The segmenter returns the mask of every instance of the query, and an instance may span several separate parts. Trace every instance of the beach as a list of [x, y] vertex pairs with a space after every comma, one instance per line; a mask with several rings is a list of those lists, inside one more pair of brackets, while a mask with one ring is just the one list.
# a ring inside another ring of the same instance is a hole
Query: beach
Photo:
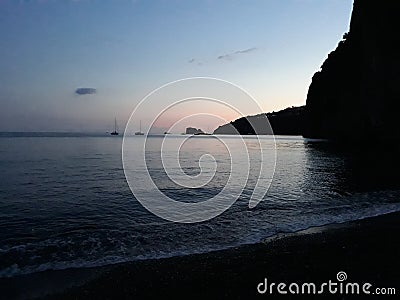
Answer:
[[[337, 272], [344, 272], [348, 275], [345, 282], [370, 283], [372, 292], [376, 288], [395, 288], [399, 293], [400, 283], [399, 263], [400, 241], [398, 230], [400, 226], [400, 212], [344, 223], [311, 228], [296, 233], [275, 235], [261, 243], [202, 254], [151, 260], [138, 261], [105, 267], [81, 270], [48, 271], [41, 275], [49, 282], [41, 282], [36, 278], [36, 284], [50, 289], [44, 289], [36, 289], [36, 296], [45, 299], [124, 299], [167, 298], [179, 296], [201, 298], [225, 298], [236, 299], [262, 297], [272, 297], [268, 292], [260, 296], [256, 287], [267, 278], [269, 282], [297, 283], [312, 282], [318, 285], [329, 280], [336, 281]], [[20, 286], [29, 287], [29, 275], [24, 279], [3, 279], [2, 283], [5, 287], [6, 298], [29, 298], [29, 289], [25, 289]], [[54, 291], [49, 283], [57, 277], [57, 273], [64, 281], [64, 290]], [[346, 299], [353, 295], [334, 295], [327, 293], [323, 296], [332, 296]], [[309, 297], [313, 295], [297, 295], [297, 297]], [[273, 297], [280, 296], [275, 289]], [[397, 296], [386, 295], [393, 298]]]

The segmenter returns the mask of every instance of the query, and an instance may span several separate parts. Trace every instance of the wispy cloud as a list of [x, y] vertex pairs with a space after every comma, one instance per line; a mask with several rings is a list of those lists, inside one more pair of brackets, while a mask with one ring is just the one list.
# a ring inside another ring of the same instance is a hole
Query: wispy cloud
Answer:
[[255, 47], [251, 47], [253, 48], [250, 48], [243, 50], [236, 51], [235, 54], [240, 54], [249, 53], [254, 51], [258, 49]]
[[90, 95], [98, 93], [96, 92], [98, 91], [94, 88], [78, 88], [75, 90], [75, 94], [80, 95]]
[[[238, 50], [234, 52], [228, 53], [221, 55], [216, 58], [217, 60], [221, 60], [232, 61], [235, 57], [253, 52], [259, 49], [256, 47], [252, 47], [250, 48], [245, 49], [241, 50]], [[188, 60], [187, 63], [191, 64], [195, 64], [199, 66], [212, 62], [212, 59], [211, 61], [209, 60], [203, 61], [200, 59], [194, 58], [192, 58]]]
[[252, 47], [252, 48], [245, 49], [243, 50], [239, 50], [234, 52], [221, 55], [217, 57], [217, 59], [222, 60], [232, 60], [237, 56], [243, 54], [247, 54], [256, 51], [257, 49], [256, 47]]

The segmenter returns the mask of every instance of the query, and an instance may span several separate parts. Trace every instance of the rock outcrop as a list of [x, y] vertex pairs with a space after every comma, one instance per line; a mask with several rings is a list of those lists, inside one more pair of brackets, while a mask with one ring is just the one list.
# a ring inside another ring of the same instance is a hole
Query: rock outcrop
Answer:
[[186, 128], [186, 132], [184, 133], [193, 135], [198, 134], [204, 134], [204, 132], [200, 129], [195, 128], [191, 127], [187, 127], [189, 128]]
[[313, 138], [326, 138], [340, 142], [353, 143], [374, 139], [379, 140], [399, 138], [398, 112], [400, 92], [400, 22], [398, 17], [400, 10], [400, 1], [392, 0], [379, 1], [373, 0], [355, 0], [354, 3], [349, 32], [344, 35], [336, 50], [330, 53], [319, 72], [315, 73], [308, 91], [305, 114], [305, 126], [303, 136]]

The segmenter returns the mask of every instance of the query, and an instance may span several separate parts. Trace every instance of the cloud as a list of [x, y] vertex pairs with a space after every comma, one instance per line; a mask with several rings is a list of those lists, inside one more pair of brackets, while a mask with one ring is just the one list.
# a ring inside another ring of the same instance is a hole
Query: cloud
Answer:
[[226, 55], [221, 55], [216, 58], [220, 60], [221, 59], [232, 60], [232, 54], [224, 54]]
[[[235, 57], [253, 52], [259, 49], [256, 47], [252, 47], [250, 48], [245, 49], [241, 50], [238, 50], [234, 52], [221, 55], [217, 57], [217, 60], [221, 60], [232, 61]], [[204, 62], [196, 58], [192, 58], [188, 60], [187, 63], [192, 64], [197, 64], [195, 65], [201, 66], [208, 63], [210, 61], [204, 61]]]
[[258, 49], [255, 47], [251, 47], [253, 48], [250, 48], [243, 50], [236, 51], [235, 54], [240, 54], [249, 53], [254, 51]]
[[243, 49], [245, 50], [240, 50], [230, 53], [218, 56], [217, 59], [222, 60], [233, 60], [234, 57], [238, 55], [245, 54], [247, 54], [256, 50], [258, 49], [255, 47], [251, 47], [253, 48]]
[[90, 95], [98, 93], [96, 92], [98, 91], [94, 88], [78, 88], [75, 90], [75, 94], [80, 95]]

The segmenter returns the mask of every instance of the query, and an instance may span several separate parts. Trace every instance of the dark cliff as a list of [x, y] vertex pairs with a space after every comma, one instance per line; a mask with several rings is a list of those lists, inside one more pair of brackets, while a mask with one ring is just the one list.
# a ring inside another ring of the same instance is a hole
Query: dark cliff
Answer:
[[400, 24], [399, 17], [400, 1], [390, 0], [381, 1], [367, 0], [355, 0], [353, 8], [349, 33], [345, 34], [343, 40], [339, 42], [337, 49], [331, 53], [323, 64], [320, 71], [314, 75], [308, 92], [305, 113], [305, 126], [303, 134], [305, 137], [318, 138], [326, 138], [337, 141], [353, 143], [371, 138], [381, 140], [388, 138], [400, 138], [397, 119], [398, 113], [400, 90], [400, 48]]
[[[245, 117], [240, 118], [234, 121], [219, 127], [214, 131], [214, 134], [234, 134], [249, 135], [260, 134], [269, 135], [273, 134], [280, 135], [301, 135], [303, 128], [303, 116], [304, 106], [299, 107], [292, 107], [276, 112]], [[271, 125], [269, 127], [266, 121], [266, 117]]]

